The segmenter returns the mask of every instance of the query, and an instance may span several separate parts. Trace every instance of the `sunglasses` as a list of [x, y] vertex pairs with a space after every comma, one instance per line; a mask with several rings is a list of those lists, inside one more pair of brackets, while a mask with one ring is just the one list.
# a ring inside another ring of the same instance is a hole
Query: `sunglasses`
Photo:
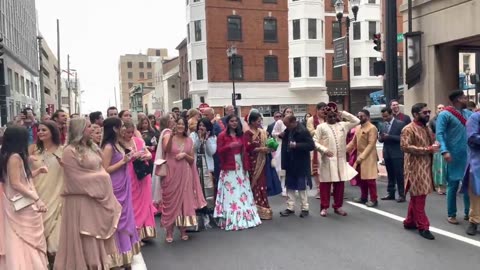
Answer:
[[431, 113], [431, 111], [429, 110], [425, 111], [420, 112], [424, 115], [430, 115]]

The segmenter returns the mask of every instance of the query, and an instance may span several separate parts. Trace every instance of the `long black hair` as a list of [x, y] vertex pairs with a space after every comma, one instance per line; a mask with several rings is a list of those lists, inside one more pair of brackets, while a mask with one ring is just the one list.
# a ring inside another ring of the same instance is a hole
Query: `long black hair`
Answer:
[[198, 121], [196, 130], [198, 131], [201, 123], [202, 124], [205, 126], [207, 132], [210, 132], [211, 135], [213, 135], [213, 125], [209, 119], [204, 117], [205, 118], [202, 118]]
[[28, 165], [28, 144], [29, 134], [28, 130], [24, 127], [20, 126], [13, 126], [7, 128], [4, 134], [2, 147], [0, 151], [0, 183], [5, 181], [4, 177], [7, 175], [7, 164], [10, 157], [14, 154], [18, 154], [22, 159], [24, 164], [24, 168], [28, 178], [32, 177], [31, 171]]
[[119, 134], [113, 129], [116, 128], [119, 132], [122, 127], [123, 123], [121, 119], [115, 117], [111, 117], [104, 120], [103, 126], [104, 130], [101, 146], [102, 150], [107, 144], [112, 144], [112, 145], [115, 149], [115, 145], [118, 141], [118, 138]]
[[234, 131], [237, 137], [239, 137], [243, 136], [243, 132], [241, 124], [240, 120], [241, 121], [239, 117], [235, 115], [228, 115], [226, 119], [226, 126], [227, 124], [226, 131], [228, 136], [230, 134], [230, 130], [229, 123], [232, 118], [236, 118], [238, 122], [237, 128]]
[[248, 119], [248, 123], [251, 124], [257, 121], [257, 120], [262, 118], [261, 114], [255, 111], [251, 112]]
[[[52, 141], [54, 145], [58, 146], [61, 145], [60, 130], [59, 132], [58, 126], [55, 122], [50, 120], [47, 120], [40, 123], [39, 126], [42, 125], [46, 126], [50, 132], [52, 137]], [[41, 153], [45, 150], [44, 143], [39, 139], [37, 139], [36, 146], [38, 151]]]
[[188, 137], [188, 133], [189, 127], [188, 120], [185, 119], [187, 118], [181, 117], [180, 117], [176, 119], [175, 122], [177, 124], [182, 120], [184, 124], [185, 128], [185, 129], [182, 135], [185, 137]]

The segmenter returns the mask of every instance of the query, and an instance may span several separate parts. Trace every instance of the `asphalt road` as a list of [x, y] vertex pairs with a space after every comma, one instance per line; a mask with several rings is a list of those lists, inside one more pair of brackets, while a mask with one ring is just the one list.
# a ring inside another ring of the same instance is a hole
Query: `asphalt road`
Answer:
[[[217, 229], [191, 234], [191, 239], [186, 242], [180, 240], [177, 232], [174, 244], [164, 243], [164, 233], [160, 229], [160, 236], [142, 249], [143, 257], [149, 270], [157, 269], [166, 270], [246, 269], [253, 270], [332, 269], [336, 270], [349, 269], [361, 270], [384, 269], [392, 270], [445, 269], [477, 269], [480, 262], [480, 235], [471, 237], [464, 234], [468, 222], [461, 220], [461, 225], [451, 225], [446, 222], [445, 196], [433, 194], [427, 198], [427, 211], [436, 240], [431, 241], [421, 238], [416, 231], [404, 231], [401, 221], [406, 212], [407, 203], [400, 204], [393, 201], [381, 202], [376, 213], [346, 202], [359, 195], [359, 189], [348, 186], [344, 208], [348, 213], [347, 217], [336, 216], [331, 209], [328, 217], [324, 218], [319, 215], [319, 201], [310, 197], [310, 217], [302, 219], [297, 216], [280, 217], [278, 213], [285, 208], [283, 197], [270, 198], [275, 215], [273, 221], [266, 221], [257, 228], [236, 232], [225, 232]], [[386, 183], [378, 183], [379, 197], [386, 193]], [[462, 202], [459, 194], [459, 217], [463, 217]]]

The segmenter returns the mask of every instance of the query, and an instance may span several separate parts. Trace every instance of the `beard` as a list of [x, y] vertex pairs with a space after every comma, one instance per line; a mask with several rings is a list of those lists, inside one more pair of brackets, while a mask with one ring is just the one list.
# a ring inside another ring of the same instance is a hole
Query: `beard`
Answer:
[[430, 116], [425, 116], [427, 117], [421, 117], [420, 116], [419, 121], [425, 125], [428, 124], [429, 120], [430, 120], [429, 117]]

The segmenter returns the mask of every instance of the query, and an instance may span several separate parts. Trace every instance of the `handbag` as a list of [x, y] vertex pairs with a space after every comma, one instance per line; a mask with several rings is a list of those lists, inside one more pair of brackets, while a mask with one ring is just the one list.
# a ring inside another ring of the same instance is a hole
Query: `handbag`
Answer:
[[140, 180], [144, 179], [147, 175], [149, 175], [153, 169], [153, 165], [151, 162], [143, 161], [139, 159], [137, 159], [133, 161], [133, 165], [135, 173], [139, 181]]
[[163, 159], [156, 159], [154, 163], [155, 167], [155, 172], [154, 172], [156, 176], [158, 176], [163, 177], [167, 175], [168, 168], [166, 162], [167, 164], [167, 161]]
[[10, 199], [10, 200], [12, 203], [15, 210], [15, 211], [19, 211], [25, 208], [34, 204], [35, 202], [33, 199], [24, 197], [23, 195], [19, 194], [17, 194], [17, 195]]

